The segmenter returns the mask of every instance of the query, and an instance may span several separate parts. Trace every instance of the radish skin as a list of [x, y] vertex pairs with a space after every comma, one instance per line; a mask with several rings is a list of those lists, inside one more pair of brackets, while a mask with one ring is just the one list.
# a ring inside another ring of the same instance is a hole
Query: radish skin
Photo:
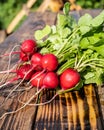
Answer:
[[55, 89], [59, 84], [59, 80], [57, 74], [54, 72], [47, 72], [43, 80], [43, 84], [44, 88], [53, 89]]
[[42, 67], [47, 70], [49, 71], [53, 71], [57, 69], [58, 65], [58, 61], [57, 57], [53, 54], [45, 54], [44, 56], [43, 54], [42, 61]]
[[42, 66], [42, 59], [43, 55], [40, 53], [36, 53], [32, 55], [31, 59], [31, 63], [34, 68], [34, 70], [39, 71], [41, 71], [43, 69]]
[[61, 75], [60, 78], [60, 85], [63, 90], [65, 90], [75, 87], [75, 85], [77, 85], [79, 83], [80, 79], [80, 74], [75, 70], [71, 68], [66, 69]]
[[29, 80], [34, 72], [33, 73], [33, 68], [30, 64], [27, 64], [20, 66], [19, 69], [18, 68], [16, 72], [19, 79], [23, 79], [25, 76], [25, 80]]
[[37, 47], [37, 45], [35, 41], [31, 39], [27, 39], [29, 40], [26, 40], [22, 43], [21, 48], [21, 52], [22, 50], [25, 54], [30, 55], [32, 55], [35, 51], [36, 53]]
[[37, 73], [33, 74], [30, 81], [31, 81], [31, 85], [34, 87], [37, 87], [37, 85], [40, 89], [42, 85], [43, 87], [43, 80], [46, 74], [43, 72], [41, 74], [41, 70], [40, 72], [35, 72]]
[[21, 50], [19, 56], [22, 62], [23, 60], [24, 62], [29, 60], [30, 58], [31, 57], [27, 55], [23, 52]]

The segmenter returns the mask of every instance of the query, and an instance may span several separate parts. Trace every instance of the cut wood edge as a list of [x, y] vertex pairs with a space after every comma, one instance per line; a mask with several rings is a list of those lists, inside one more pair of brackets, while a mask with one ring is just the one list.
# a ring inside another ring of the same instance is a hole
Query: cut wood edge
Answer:
[[26, 4], [23, 5], [23, 7], [17, 15], [18, 16], [15, 16], [11, 23], [9, 25], [6, 30], [7, 34], [13, 33], [12, 32], [16, 26], [20, 21], [23, 17], [24, 16], [28, 14], [29, 13], [29, 9], [35, 4], [36, 0], [28, 0]]
[[5, 40], [6, 36], [7, 35], [5, 30], [0, 30], [0, 44]]

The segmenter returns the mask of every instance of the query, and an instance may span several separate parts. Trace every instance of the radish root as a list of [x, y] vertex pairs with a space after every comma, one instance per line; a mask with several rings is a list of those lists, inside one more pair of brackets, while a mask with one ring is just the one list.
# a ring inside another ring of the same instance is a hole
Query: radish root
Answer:
[[[55, 94], [50, 100], [42, 103], [32, 104], [31, 105], [30, 103], [26, 105], [31, 106], [42, 106], [50, 103], [60, 94]], [[23, 104], [26, 104], [27, 102], [26, 103], [20, 100], [20, 98], [18, 98], [18, 101]], [[36, 95], [35, 94], [35, 96], [36, 96]]]
[[26, 102], [21, 101], [19, 96], [18, 101], [23, 104], [23, 106], [18, 109], [14, 111], [4, 113], [0, 118], [1, 119], [5, 117], [5, 116], [10, 114], [14, 114], [21, 110], [27, 106], [40, 106], [48, 104], [52, 102], [58, 95], [59, 94], [55, 94], [49, 101], [42, 103], [30, 104], [31, 101], [35, 98], [37, 94], [34, 95]]
[[7, 100], [10, 96], [21, 84], [25, 79], [29, 72], [30, 73], [32, 70], [33, 69], [29, 70], [21, 81], [20, 83], [13, 88], [5, 100]]
[[[9, 55], [9, 59], [7, 68], [7, 72], [5, 76], [3, 76], [0, 83], [1, 83], [5, 80], [3, 79], [7, 79], [10, 72], [9, 68], [10, 70], [10, 65], [11, 61], [12, 53], [16, 47], [20, 47], [20, 45], [15, 45], [12, 49]], [[4, 73], [2, 72], [4, 71], [0, 72], [0, 73]], [[16, 67], [15, 65], [13, 68]]]
[[34, 97], [34, 94], [23, 106], [18, 109], [14, 111], [4, 113], [0, 118], [1, 119], [5, 117], [7, 115], [16, 113], [27, 106], [31, 101]]
[[[24, 92], [28, 91], [32, 88], [34, 87], [31, 86], [29, 87], [28, 87], [21, 89], [15, 90], [12, 92]], [[6, 98], [6, 99], [3, 100], [1, 104], [0, 102], [0, 108], [3, 107], [3, 106], [10, 96], [9, 94]], [[11, 90], [6, 90], [8, 91], [4, 91], [7, 92], [11, 92]]]
[[[19, 84], [16, 85], [10, 92], [3, 102], [4, 103], [0, 106], [4, 106], [3, 105], [8, 99], [11, 95], [20, 85], [25, 79], [29, 72], [30, 73], [33, 69], [34, 68], [31, 69], [26, 73], [24, 77]], [[0, 86], [1, 89], [4, 85], [1, 85], [3, 86]], [[5, 84], [6, 86], [6, 83]]]

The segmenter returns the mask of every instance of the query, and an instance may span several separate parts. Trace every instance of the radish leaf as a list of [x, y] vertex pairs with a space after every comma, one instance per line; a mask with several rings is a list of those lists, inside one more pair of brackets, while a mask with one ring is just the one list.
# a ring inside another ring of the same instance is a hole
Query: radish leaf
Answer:
[[46, 36], [51, 32], [51, 29], [49, 25], [46, 25], [44, 29], [43, 27], [43, 30], [37, 30], [34, 35], [36, 40], [40, 40], [44, 38]]

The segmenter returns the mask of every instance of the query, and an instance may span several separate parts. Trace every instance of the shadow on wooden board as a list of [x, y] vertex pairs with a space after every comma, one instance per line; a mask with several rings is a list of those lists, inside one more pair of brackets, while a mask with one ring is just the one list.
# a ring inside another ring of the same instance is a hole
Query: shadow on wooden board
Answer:
[[[33, 126], [34, 130], [59, 130], [74, 130], [72, 129], [79, 130], [93, 130], [99, 129], [97, 130], [103, 130], [103, 126], [102, 115], [100, 108], [100, 104], [98, 104], [98, 95], [95, 90], [94, 86], [90, 85], [87, 85], [79, 91], [75, 91], [63, 94], [56, 97], [51, 103], [44, 106], [39, 106], [38, 108], [36, 117], [34, 122], [35, 122]], [[53, 95], [56, 93], [48, 90], [43, 93], [41, 101], [42, 102], [46, 101], [53, 97]], [[47, 92], [47, 96], [46, 94]]]

